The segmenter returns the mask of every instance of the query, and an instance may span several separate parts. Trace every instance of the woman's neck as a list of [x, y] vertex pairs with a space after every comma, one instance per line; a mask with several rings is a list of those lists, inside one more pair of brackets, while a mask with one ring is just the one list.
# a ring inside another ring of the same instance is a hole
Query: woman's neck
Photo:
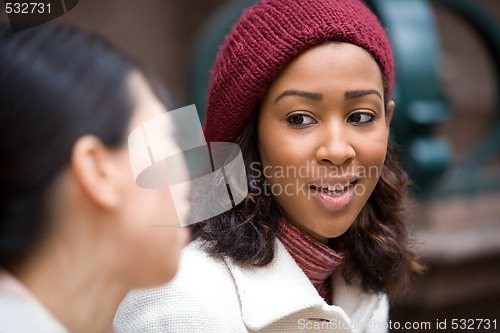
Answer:
[[94, 241], [90, 242], [82, 237], [74, 237], [71, 241], [47, 242], [48, 245], [38, 251], [36, 257], [32, 258], [20, 269], [13, 272], [16, 276], [53, 315], [56, 319], [72, 333], [88, 332], [105, 333], [110, 332], [115, 312], [119, 304], [130, 288], [123, 281], [123, 272], [113, 271], [112, 251], [109, 244], [105, 244], [104, 240], [99, 242]]

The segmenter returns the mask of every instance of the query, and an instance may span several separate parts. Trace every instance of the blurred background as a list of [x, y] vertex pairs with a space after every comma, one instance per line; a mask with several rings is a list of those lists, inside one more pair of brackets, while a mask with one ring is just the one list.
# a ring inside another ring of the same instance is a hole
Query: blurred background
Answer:
[[[452, 319], [496, 319], [497, 331], [500, 332], [500, 0], [367, 0], [387, 28], [394, 50], [397, 75], [394, 96], [397, 105], [392, 140], [398, 144], [401, 161], [414, 180], [413, 192], [415, 198], [410, 220], [415, 237], [415, 246], [428, 271], [411, 283], [411, 291], [396, 301], [391, 310], [391, 320], [402, 322], [430, 322], [435, 331], [436, 320], [446, 320], [449, 331]], [[225, 34], [244, 9], [256, 0], [80, 0], [77, 6], [54, 21], [72, 24], [101, 34], [145, 65], [168, 87], [175, 108], [195, 103], [202, 119], [209, 73], [216, 52]], [[6, 15], [1, 10], [0, 21], [7, 21]], [[473, 332], [494, 332], [490, 330], [476, 329]]]

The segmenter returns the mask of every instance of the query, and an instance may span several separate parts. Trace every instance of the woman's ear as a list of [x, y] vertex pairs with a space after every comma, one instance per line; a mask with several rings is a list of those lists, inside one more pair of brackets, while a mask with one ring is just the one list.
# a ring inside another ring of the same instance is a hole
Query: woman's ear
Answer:
[[386, 112], [385, 118], [386, 120], [386, 126], [388, 130], [388, 135], [389, 133], [390, 125], [395, 107], [395, 102], [392, 100], [388, 102], [385, 112]]
[[106, 209], [114, 209], [118, 207], [120, 198], [119, 193], [119, 187], [116, 179], [118, 175], [110, 152], [97, 137], [89, 134], [78, 139], [73, 148], [71, 159], [71, 168], [77, 182], [80, 186], [82, 190], [88, 197], [92, 201], [99, 206]]

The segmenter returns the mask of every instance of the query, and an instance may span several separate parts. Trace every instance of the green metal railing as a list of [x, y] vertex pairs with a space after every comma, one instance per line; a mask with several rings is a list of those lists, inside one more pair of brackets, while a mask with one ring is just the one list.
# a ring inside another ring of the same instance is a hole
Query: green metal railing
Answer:
[[487, 167], [488, 161], [500, 154], [500, 27], [497, 20], [477, 4], [467, 0], [433, 0], [458, 14], [479, 33], [496, 66], [496, 76], [498, 83], [496, 114], [489, 131], [480, 142], [468, 155], [464, 160], [451, 164], [452, 150], [448, 141], [444, 138], [433, 137], [432, 131], [435, 126], [449, 120], [449, 108], [439, 79], [440, 45], [430, 2], [425, 0], [372, 0], [368, 2], [379, 16], [388, 31], [394, 51], [397, 73], [394, 98], [397, 102], [397, 112], [393, 127], [395, 140], [402, 149], [401, 154], [402, 163], [416, 182], [419, 194], [438, 196], [444, 196], [460, 193], [475, 193], [479, 191], [500, 189], [500, 170]]
[[368, 2], [387, 28], [393, 49], [396, 69], [396, 78], [393, 98], [396, 102], [396, 110], [391, 130], [394, 134], [393, 139], [400, 146], [399, 153], [401, 162], [416, 182], [420, 191], [425, 191], [447, 168], [450, 164], [452, 155], [450, 145], [445, 138], [437, 138], [432, 135], [434, 127], [449, 119], [449, 104], [446, 99], [439, 78], [440, 56], [440, 46], [434, 16], [430, 5], [427, 1], [417, 0], [372, 0]]
[[456, 193], [467, 193], [472, 194], [479, 191], [496, 190], [500, 190], [500, 169], [493, 167], [488, 167], [488, 162], [492, 160], [496, 157], [500, 156], [500, 25], [497, 19], [479, 5], [468, 0], [432, 0], [438, 3], [442, 4], [459, 15], [474, 28], [482, 39], [495, 66], [495, 74], [497, 82], [495, 113], [494, 118], [490, 125], [489, 131], [485, 134], [480, 142], [475, 148], [471, 150], [466, 158], [455, 166], [449, 169], [435, 188], [433, 192], [439, 195], [450, 195]]

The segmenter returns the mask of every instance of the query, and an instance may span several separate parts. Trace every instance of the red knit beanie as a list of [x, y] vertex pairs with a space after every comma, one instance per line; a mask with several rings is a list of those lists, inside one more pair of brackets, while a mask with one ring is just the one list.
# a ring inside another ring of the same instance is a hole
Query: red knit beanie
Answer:
[[386, 83], [385, 97], [387, 102], [391, 96], [394, 78], [392, 51], [385, 32], [375, 15], [359, 0], [263, 0], [246, 10], [227, 36], [217, 55], [211, 78], [204, 128], [205, 137], [208, 142], [221, 141], [234, 142], [244, 129], [247, 120], [273, 80], [294, 57], [314, 45], [328, 41], [346, 42], [357, 45], [370, 52], [379, 65]]

